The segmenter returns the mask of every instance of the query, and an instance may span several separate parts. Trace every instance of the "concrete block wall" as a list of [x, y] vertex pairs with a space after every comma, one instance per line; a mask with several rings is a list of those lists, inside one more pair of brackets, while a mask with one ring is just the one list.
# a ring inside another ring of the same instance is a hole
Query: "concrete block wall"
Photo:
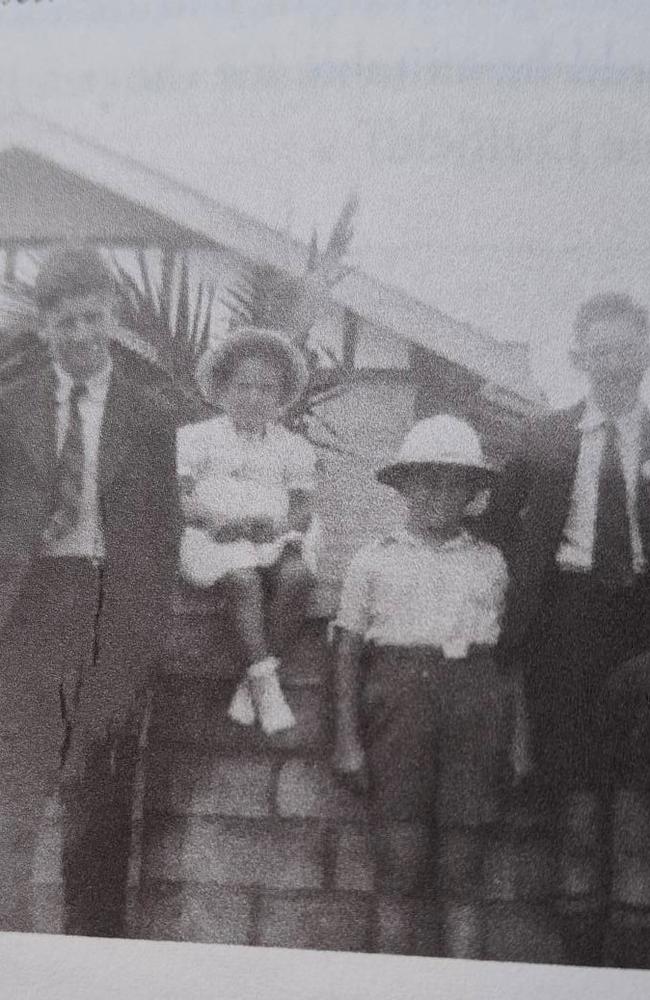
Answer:
[[175, 653], [171, 655], [154, 703], [148, 742], [141, 876], [141, 936], [231, 943], [361, 950], [371, 947], [369, 932], [370, 898], [373, 882], [363, 804], [335, 782], [328, 765], [331, 742], [331, 698], [329, 658], [323, 622], [311, 621], [292, 660], [284, 666], [283, 684], [298, 723], [294, 730], [269, 738], [231, 723], [226, 713], [236, 673], [217, 617], [206, 614], [205, 604], [180, 598]]
[[[455, 901], [442, 897], [429, 904], [391, 900], [377, 895], [364, 803], [335, 782], [329, 764], [332, 740], [332, 663], [323, 619], [312, 620], [290, 662], [284, 666], [283, 685], [299, 722], [295, 730], [269, 739], [231, 723], [225, 714], [237, 671], [228, 653], [227, 630], [217, 614], [193, 594], [179, 594], [173, 644], [156, 697], [149, 734], [142, 844], [138, 936], [226, 943], [351, 950], [385, 950], [405, 954], [433, 954], [439, 949], [442, 913], [454, 912]], [[579, 961], [579, 935], [604, 918], [589, 899], [577, 899], [563, 910], [556, 901], [556, 875], [550, 851], [547, 820], [513, 808], [499, 825], [485, 832], [486, 863], [476, 877], [474, 898], [457, 904], [459, 926], [472, 926], [474, 956], [490, 959], [541, 962]], [[623, 876], [626, 837], [621, 838], [618, 885], [629, 882], [611, 907], [608, 936], [617, 964], [623, 964], [621, 943], [629, 945], [629, 965], [650, 965], [650, 871]], [[620, 829], [630, 829], [635, 820], [627, 814]]]
[[[191, 595], [179, 594], [169, 652], [155, 697], [140, 774], [131, 876], [131, 935], [142, 938], [358, 951], [386, 950], [399, 954], [439, 954], [442, 914], [456, 913], [460, 927], [472, 927], [474, 956], [488, 959], [539, 962], [580, 961], [580, 936], [604, 918], [590, 898], [577, 898], [559, 907], [546, 819], [513, 807], [500, 824], [485, 832], [486, 861], [475, 879], [473, 897], [459, 902], [442, 894], [427, 905], [379, 897], [370, 853], [368, 822], [363, 802], [338, 785], [331, 774], [332, 702], [331, 666], [324, 620], [311, 621], [293, 658], [285, 666], [283, 682], [298, 721], [297, 729], [270, 739], [231, 723], [225, 714], [236, 676], [222, 620]], [[609, 911], [608, 947], [612, 964], [650, 968], [650, 844], [645, 865], [629, 847], [637, 819], [629, 802], [619, 817], [618, 851], [614, 872], [615, 896]], [[59, 814], [54, 800], [41, 830], [35, 870], [38, 931], [58, 931], [61, 927]]]

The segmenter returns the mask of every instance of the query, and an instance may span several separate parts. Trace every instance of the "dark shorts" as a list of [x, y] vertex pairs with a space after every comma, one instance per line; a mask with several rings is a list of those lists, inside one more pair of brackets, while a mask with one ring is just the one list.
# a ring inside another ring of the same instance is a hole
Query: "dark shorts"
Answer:
[[366, 652], [366, 674], [362, 700], [363, 732], [369, 771], [372, 808], [380, 822], [419, 822], [439, 826], [473, 826], [492, 821], [496, 817], [499, 791], [505, 778], [510, 720], [507, 687], [488, 651], [477, 652], [465, 659], [449, 660], [432, 647], [368, 647]]

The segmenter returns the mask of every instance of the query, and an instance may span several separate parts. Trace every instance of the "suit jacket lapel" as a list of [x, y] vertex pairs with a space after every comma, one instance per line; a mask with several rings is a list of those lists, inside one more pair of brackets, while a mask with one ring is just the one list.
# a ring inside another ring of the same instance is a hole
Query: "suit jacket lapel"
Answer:
[[128, 375], [115, 363], [105, 405], [100, 438], [98, 477], [100, 491], [105, 492], [119, 471], [129, 462], [135, 460], [134, 454], [142, 434], [146, 432], [146, 426], [148, 415], [142, 404], [142, 395]]
[[646, 561], [650, 567], [650, 413], [644, 408], [643, 413], [640, 437], [637, 503], [639, 526]]
[[16, 437], [16, 445], [22, 449], [33, 468], [46, 478], [53, 472], [56, 464], [57, 447], [56, 436], [57, 407], [54, 371], [49, 364], [26, 377], [18, 379], [2, 402], [10, 414]]
[[[650, 412], [645, 407], [643, 408], [640, 439], [640, 467], [645, 462], [650, 462]], [[645, 476], [646, 480], [650, 477]]]
[[547, 458], [543, 465], [543, 473], [540, 485], [542, 510], [541, 515], [546, 521], [544, 532], [555, 547], [557, 545], [569, 512], [580, 450], [581, 440], [579, 422], [584, 410], [584, 402], [559, 414], [551, 435], [548, 441], [543, 443], [548, 449]]
[[100, 490], [104, 492], [130, 454], [135, 430], [135, 416], [130, 397], [124, 390], [123, 380], [118, 371], [113, 371], [104, 409], [100, 438], [98, 473]]

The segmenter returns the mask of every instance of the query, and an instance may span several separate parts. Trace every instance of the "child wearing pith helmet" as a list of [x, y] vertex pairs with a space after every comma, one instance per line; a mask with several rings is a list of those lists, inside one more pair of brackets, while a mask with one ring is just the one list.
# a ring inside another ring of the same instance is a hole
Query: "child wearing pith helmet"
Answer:
[[[469, 424], [453, 416], [441, 415], [418, 422], [408, 433], [395, 460], [377, 471], [378, 481], [398, 491], [407, 503], [404, 527], [393, 535], [370, 543], [354, 557], [345, 580], [336, 624], [339, 628], [335, 768], [340, 776], [369, 793], [380, 890], [411, 912], [412, 899], [426, 900], [441, 893], [447, 901], [442, 952], [454, 957], [480, 957], [479, 927], [471, 899], [482, 869], [482, 828], [496, 818], [498, 794], [508, 745], [505, 688], [491, 653], [499, 638], [507, 579], [506, 565], [499, 550], [473, 536], [468, 525], [482, 507], [496, 472], [486, 462], [478, 436]], [[432, 940], [429, 953], [441, 953]]]

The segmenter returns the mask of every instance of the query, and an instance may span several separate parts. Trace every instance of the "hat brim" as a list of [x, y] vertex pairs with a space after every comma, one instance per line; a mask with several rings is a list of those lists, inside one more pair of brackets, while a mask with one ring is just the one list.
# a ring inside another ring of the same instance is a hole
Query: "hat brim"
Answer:
[[491, 487], [498, 475], [498, 471], [491, 466], [476, 466], [457, 463], [415, 462], [395, 462], [386, 464], [375, 472], [376, 479], [384, 485], [400, 491], [408, 479], [412, 479], [414, 475], [432, 473], [442, 469], [453, 469], [463, 473], [473, 485], [478, 489]]
[[254, 356], [258, 352], [266, 357], [272, 354], [285, 375], [286, 386], [280, 401], [280, 409], [289, 410], [303, 396], [309, 381], [309, 371], [303, 353], [279, 331], [259, 328], [246, 327], [240, 329], [221, 343], [208, 349], [200, 358], [196, 368], [195, 379], [204, 398], [215, 406], [220, 405], [226, 385], [241, 354]]

